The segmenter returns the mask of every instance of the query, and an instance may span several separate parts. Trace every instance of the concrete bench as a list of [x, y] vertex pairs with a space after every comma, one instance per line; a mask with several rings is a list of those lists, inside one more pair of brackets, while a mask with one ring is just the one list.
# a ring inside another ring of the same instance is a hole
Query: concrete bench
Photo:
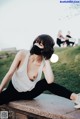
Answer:
[[10, 104], [0, 106], [0, 112], [3, 111], [8, 111], [8, 119], [80, 119], [80, 110], [78, 110], [74, 108], [74, 104], [73, 102], [69, 100], [58, 96], [46, 94], [42, 94], [33, 100], [29, 100], [15, 101], [8, 103]]

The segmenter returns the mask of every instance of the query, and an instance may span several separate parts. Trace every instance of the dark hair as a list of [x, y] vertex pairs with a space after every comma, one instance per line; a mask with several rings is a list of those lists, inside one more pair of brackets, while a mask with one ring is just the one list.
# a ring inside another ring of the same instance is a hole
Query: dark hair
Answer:
[[39, 35], [33, 42], [33, 46], [37, 41], [40, 45], [41, 42], [44, 46], [44, 50], [42, 51], [42, 55], [43, 55], [45, 59], [50, 59], [51, 55], [53, 54], [54, 50], [53, 45], [54, 47], [55, 43], [52, 37], [48, 35], [44, 34], [41, 34], [43, 35]]

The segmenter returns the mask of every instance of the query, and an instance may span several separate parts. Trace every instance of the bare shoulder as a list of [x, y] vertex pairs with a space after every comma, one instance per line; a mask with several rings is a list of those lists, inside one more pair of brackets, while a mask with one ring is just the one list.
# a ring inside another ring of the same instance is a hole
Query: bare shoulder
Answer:
[[17, 54], [17, 55], [20, 59], [24, 59], [28, 54], [29, 51], [28, 51], [24, 49], [20, 50], [19, 50]]

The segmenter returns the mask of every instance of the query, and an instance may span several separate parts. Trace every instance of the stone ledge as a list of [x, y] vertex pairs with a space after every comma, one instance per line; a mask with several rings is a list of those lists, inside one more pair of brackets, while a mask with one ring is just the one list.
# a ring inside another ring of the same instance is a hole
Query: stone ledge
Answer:
[[[18, 119], [80, 119], [80, 110], [76, 110], [74, 107], [74, 103], [69, 100], [58, 96], [46, 94], [42, 94], [33, 100], [26, 100], [18, 101], [10, 102], [9, 104], [0, 106], [1, 110], [8, 110], [10, 113], [10, 111], [14, 113], [12, 114], [16, 116], [13, 118], [13, 117], [9, 119], [15, 119], [15, 118]], [[21, 116], [22, 114], [22, 118]]]

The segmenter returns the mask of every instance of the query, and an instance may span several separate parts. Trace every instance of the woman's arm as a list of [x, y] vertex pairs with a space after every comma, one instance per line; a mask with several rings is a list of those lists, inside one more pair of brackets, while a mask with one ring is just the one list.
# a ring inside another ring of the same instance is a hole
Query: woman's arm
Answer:
[[65, 39], [65, 37], [63, 35], [59, 36], [63, 39]]
[[45, 60], [45, 65], [43, 69], [43, 72], [46, 80], [49, 85], [51, 83], [54, 82], [54, 75], [52, 71], [51, 64], [50, 66], [50, 61], [49, 60]]
[[12, 77], [12, 76], [19, 64], [21, 60], [22, 52], [23, 51], [19, 51], [15, 57], [13, 62], [9, 70], [3, 79], [0, 86], [0, 92], [1, 92], [8, 82]]

